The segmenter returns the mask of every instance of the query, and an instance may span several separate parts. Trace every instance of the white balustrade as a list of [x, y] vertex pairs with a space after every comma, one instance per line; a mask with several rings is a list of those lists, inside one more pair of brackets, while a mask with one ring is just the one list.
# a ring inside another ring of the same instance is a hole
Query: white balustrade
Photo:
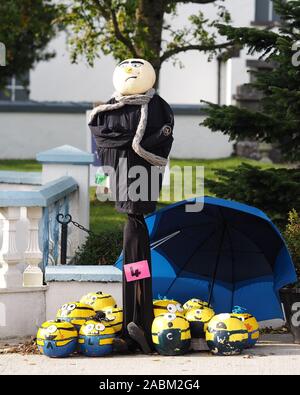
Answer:
[[42, 207], [27, 207], [27, 216], [29, 223], [29, 233], [28, 246], [24, 254], [25, 261], [28, 265], [23, 274], [23, 287], [39, 287], [43, 285], [43, 273], [39, 266], [42, 261], [43, 255], [40, 249], [39, 244], [39, 223], [42, 217]]
[[0, 252], [0, 262], [1, 266], [0, 273], [0, 289], [11, 288], [17, 288], [22, 286], [22, 276], [21, 272], [17, 269], [16, 265], [22, 261], [22, 254], [18, 251], [16, 241], [16, 227], [17, 223], [20, 219], [20, 207], [7, 207], [5, 208], [0, 208], [0, 218], [3, 224], [3, 229], [2, 246]]

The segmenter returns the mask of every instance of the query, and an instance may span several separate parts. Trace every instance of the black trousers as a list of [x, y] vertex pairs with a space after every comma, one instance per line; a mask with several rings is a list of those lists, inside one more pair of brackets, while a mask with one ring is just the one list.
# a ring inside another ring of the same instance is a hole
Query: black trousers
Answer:
[[[135, 322], [140, 327], [144, 330], [149, 346], [152, 347], [152, 340], [151, 329], [154, 318], [153, 309], [152, 282], [152, 278], [131, 282], [127, 282], [123, 271], [123, 338], [128, 339], [127, 325], [131, 322]], [[151, 259], [149, 233], [143, 215], [139, 214], [128, 214], [128, 219], [124, 229], [123, 250], [124, 252], [123, 265], [136, 262], [143, 260], [147, 260], [149, 265], [150, 272], [151, 274]]]

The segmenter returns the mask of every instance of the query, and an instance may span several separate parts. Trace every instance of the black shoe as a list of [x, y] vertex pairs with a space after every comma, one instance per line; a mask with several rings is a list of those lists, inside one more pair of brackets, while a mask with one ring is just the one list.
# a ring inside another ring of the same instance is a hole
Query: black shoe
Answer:
[[138, 345], [130, 338], [126, 339], [120, 338], [114, 338], [113, 341], [113, 352], [120, 354], [130, 354], [135, 353], [138, 347]]
[[125, 354], [129, 353], [129, 349], [127, 343], [124, 339], [118, 338], [114, 338], [113, 341], [113, 352], [120, 354]]
[[146, 354], [150, 354], [151, 353], [151, 349], [146, 339], [144, 331], [133, 322], [132, 322], [127, 325], [127, 329], [130, 336], [140, 347], [142, 351]]

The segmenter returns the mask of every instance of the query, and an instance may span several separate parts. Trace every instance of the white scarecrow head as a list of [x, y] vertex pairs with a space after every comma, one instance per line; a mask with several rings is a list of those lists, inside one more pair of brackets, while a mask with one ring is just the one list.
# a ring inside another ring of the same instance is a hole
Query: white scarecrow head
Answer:
[[127, 95], [142, 94], [146, 92], [154, 86], [156, 80], [156, 76], [155, 71], [153, 67], [148, 61], [141, 59], [127, 59], [116, 66], [113, 76], [113, 83], [115, 88], [117, 92], [123, 95]]

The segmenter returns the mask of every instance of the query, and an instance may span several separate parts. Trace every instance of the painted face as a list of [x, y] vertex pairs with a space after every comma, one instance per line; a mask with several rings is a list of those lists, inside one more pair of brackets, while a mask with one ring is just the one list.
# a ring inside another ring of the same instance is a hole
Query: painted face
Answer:
[[206, 340], [209, 347], [213, 354], [222, 355], [235, 355], [240, 354], [243, 349], [246, 348], [248, 341], [248, 332], [246, 327], [242, 321], [238, 318], [230, 314], [220, 314], [213, 317], [208, 326], [206, 333]]
[[127, 59], [120, 63], [115, 69], [113, 76], [113, 83], [116, 91], [123, 95], [143, 94], [144, 93], [153, 87], [156, 80], [156, 76], [155, 71], [153, 67], [148, 61], [141, 59]]
[[183, 354], [189, 350], [191, 338], [190, 327], [188, 322], [185, 318], [172, 313], [168, 313], [159, 316], [154, 319], [152, 326], [152, 339], [155, 347], [160, 354], [165, 355], [179, 355]]
[[88, 305], [92, 307], [96, 312], [101, 311], [107, 308], [113, 308], [116, 304], [116, 302], [113, 297], [109, 294], [103, 294], [102, 292], [99, 292], [95, 293], [90, 293], [82, 297], [80, 302]]
[[153, 304], [155, 317], [159, 316], [159, 315], [167, 313], [174, 314], [177, 316], [184, 316], [184, 312], [181, 303], [178, 302], [173, 300], [155, 300]]
[[102, 323], [98, 323], [93, 321], [89, 321], [82, 327], [82, 331], [81, 332], [86, 335], [100, 335], [106, 330], [106, 326]]

